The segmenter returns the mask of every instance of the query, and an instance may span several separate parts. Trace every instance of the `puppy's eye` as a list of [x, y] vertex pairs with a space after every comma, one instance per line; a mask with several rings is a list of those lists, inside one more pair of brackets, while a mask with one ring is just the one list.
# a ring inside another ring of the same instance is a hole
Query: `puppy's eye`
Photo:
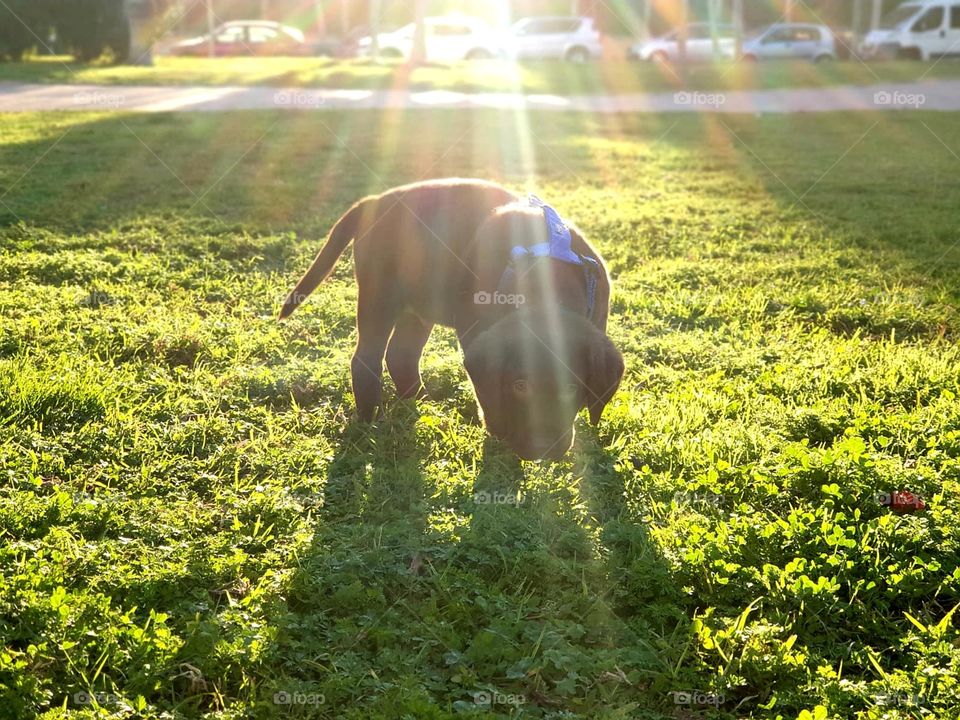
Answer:
[[530, 392], [530, 388], [528, 383], [524, 380], [518, 380], [513, 383], [513, 390], [516, 395], [521, 397], [525, 397], [529, 396]]

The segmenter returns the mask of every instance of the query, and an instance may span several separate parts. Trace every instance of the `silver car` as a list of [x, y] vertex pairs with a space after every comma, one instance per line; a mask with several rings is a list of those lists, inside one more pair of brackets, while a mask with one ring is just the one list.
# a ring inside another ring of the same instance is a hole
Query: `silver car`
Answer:
[[505, 48], [507, 56], [517, 60], [534, 59], [563, 59], [573, 62], [581, 63], [594, 59], [599, 59], [602, 54], [601, 36], [590, 17], [556, 17], [532, 17], [519, 20], [512, 27], [506, 39]]
[[[720, 59], [732, 59], [735, 53], [736, 41], [735, 31], [732, 25], [720, 24], [713, 28], [707, 23], [692, 23], [687, 26], [686, 62], [708, 62], [715, 59], [718, 52]], [[666, 35], [635, 44], [628, 50], [628, 59], [655, 62], [677, 62], [680, 58], [679, 30], [675, 29]]]
[[833, 60], [837, 59], [836, 39], [831, 29], [823, 25], [803, 24], [775, 24], [764, 30], [760, 34], [743, 43], [743, 60], [751, 61], [785, 59], [806, 59], [815, 62]]

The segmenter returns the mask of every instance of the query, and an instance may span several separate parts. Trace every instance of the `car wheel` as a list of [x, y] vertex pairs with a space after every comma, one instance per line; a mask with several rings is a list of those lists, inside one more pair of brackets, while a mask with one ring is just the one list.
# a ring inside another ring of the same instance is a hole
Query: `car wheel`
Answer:
[[833, 61], [834, 57], [829, 54], [822, 54], [814, 57], [814, 63], [828, 63]]
[[566, 60], [573, 63], [582, 64], [587, 62], [590, 58], [590, 53], [584, 48], [580, 47], [576, 47], [570, 49], [566, 54]]
[[388, 48], [381, 48], [379, 51], [379, 57], [383, 58], [392, 59], [399, 59], [403, 58], [403, 53], [399, 49], [387, 47]]
[[753, 64], [758, 62], [757, 56], [752, 54], [747, 54], [742, 57], [742, 59], [744, 62]]
[[466, 59], [471, 61], [480, 60], [488, 60], [493, 58], [493, 54], [488, 50], [481, 48], [476, 48], [469, 51], [466, 56]]

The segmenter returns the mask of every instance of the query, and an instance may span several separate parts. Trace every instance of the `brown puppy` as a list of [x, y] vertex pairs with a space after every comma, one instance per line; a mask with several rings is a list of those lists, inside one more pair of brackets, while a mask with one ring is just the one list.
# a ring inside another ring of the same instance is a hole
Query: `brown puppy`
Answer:
[[[285, 301], [279, 319], [287, 318], [328, 275], [352, 239], [358, 292], [358, 342], [351, 366], [354, 393], [360, 420], [371, 421], [380, 402], [383, 358], [402, 398], [416, 397], [423, 391], [418, 362], [435, 323], [454, 327], [464, 348], [466, 368], [473, 382], [488, 431], [506, 441], [523, 459], [560, 458], [573, 442], [573, 421], [580, 408], [587, 407], [594, 425], [617, 388], [624, 370], [622, 357], [605, 334], [610, 292], [609, 279], [601, 258], [574, 227], [549, 221], [551, 210], [522, 202], [518, 196], [495, 184], [477, 180], [447, 179], [407, 185], [359, 201], [336, 223], [318, 257]], [[524, 248], [546, 248], [565, 229], [569, 259], [524, 253]]]

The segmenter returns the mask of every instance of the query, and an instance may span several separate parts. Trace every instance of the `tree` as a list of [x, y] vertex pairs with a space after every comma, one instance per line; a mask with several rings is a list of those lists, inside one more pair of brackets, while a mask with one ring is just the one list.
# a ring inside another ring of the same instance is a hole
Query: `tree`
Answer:
[[117, 62], [126, 61], [130, 52], [130, 27], [125, 0], [37, 0], [37, 5], [50, 7], [50, 14], [58, 37], [64, 48], [73, 54], [76, 59], [82, 62], [89, 62], [109, 51]]
[[127, 14], [129, 18], [131, 42], [128, 62], [137, 65], [153, 65], [152, 46], [162, 35], [169, 31], [176, 22], [184, 16], [184, 0], [126, 0]]
[[214, 36], [215, 24], [215, 15], [213, 5], [213, 0], [206, 0], [207, 29], [208, 35], [208, 55], [210, 58], [214, 58], [216, 54], [216, 41]]
[[130, 57], [131, 31], [125, 0], [5, 0], [0, 7], [0, 59], [20, 60], [28, 51], [35, 50], [50, 51], [51, 37], [55, 33], [59, 49], [72, 54], [78, 61], [87, 62], [97, 58], [108, 52], [120, 63]]
[[680, 5], [680, 11], [678, 39], [678, 56], [680, 63], [685, 63], [687, 58], [688, 25], [689, 21], [689, 0], [681, 0]]
[[339, 0], [338, 7], [339, 5], [340, 25], [340, 33], [341, 37], [345, 37], [348, 33], [350, 29], [350, 15], [349, 11], [348, 0]]
[[641, 13], [641, 26], [642, 38], [645, 40], [650, 37], [651, 5], [651, 0], [642, 0]]
[[744, 13], [743, 0], [733, 0], [733, 5], [732, 12], [736, 46], [735, 47], [735, 53], [734, 57], [738, 60], [742, 58], [743, 52], [744, 26]]
[[722, 4], [722, 0], [709, 0], [708, 13], [711, 36], [712, 51], [713, 59], [716, 61], [721, 59], [721, 54], [719, 32], [719, 23], [721, 22]]
[[862, 37], [863, 33], [862, 19], [863, 11], [863, 5], [862, 0], [854, 0], [853, 5], [852, 31], [857, 38]]
[[318, 37], [325, 37], [327, 32], [325, 13], [322, 0], [315, 0], [315, 30]]
[[30, 50], [38, 45], [38, 37], [43, 38], [49, 34], [48, 8], [32, 0], [4, 0], [4, 4], [0, 5], [0, 61], [5, 60], [19, 61]]
[[415, 10], [415, 28], [411, 61], [412, 64], [422, 64], [426, 59], [427, 54], [426, 47], [426, 25], [425, 21], [426, 7], [426, 0], [415, 0], [414, 8]]
[[369, 27], [371, 42], [371, 54], [373, 58], [378, 58], [380, 54], [380, 46], [379, 42], [380, 24], [382, 8], [381, 0], [370, 0], [369, 14], [370, 16]]
[[872, 8], [870, 30], [876, 30], [879, 28], [882, 14], [883, 4], [883, 0], [873, 0], [873, 4]]
[[795, 8], [796, 3], [795, 0], [784, 0], [784, 17], [787, 22], [790, 22], [794, 20]]

